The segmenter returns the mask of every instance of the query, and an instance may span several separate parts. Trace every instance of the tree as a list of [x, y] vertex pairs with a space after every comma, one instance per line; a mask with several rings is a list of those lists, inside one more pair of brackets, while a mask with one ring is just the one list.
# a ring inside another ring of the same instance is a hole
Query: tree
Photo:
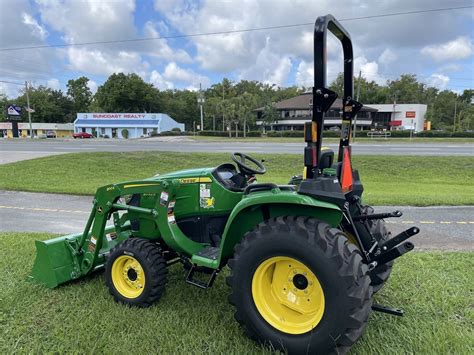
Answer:
[[271, 125], [276, 122], [277, 122], [279, 117], [278, 112], [272, 103], [269, 103], [264, 106], [264, 109], [262, 115], [262, 125], [264, 133], [265, 133], [265, 126], [267, 125]]
[[[438, 94], [436, 98], [428, 108], [426, 116], [432, 123], [432, 129], [452, 130], [454, 118], [454, 110], [455, 104], [458, 99], [457, 95], [453, 92], [448, 90], [444, 90]], [[458, 111], [461, 107], [457, 107]]]
[[[366, 104], [381, 104], [390, 102], [388, 88], [383, 86], [381, 86], [374, 81], [367, 81], [367, 79], [363, 77], [360, 78], [356, 77], [354, 79], [354, 99], [357, 99], [357, 90], [360, 84], [360, 91], [359, 102]], [[343, 73], [339, 73], [336, 79], [330, 84], [329, 88], [334, 91], [338, 94], [338, 98], [343, 98], [344, 78]]]
[[[38, 88], [31, 88], [29, 93], [30, 101], [30, 107], [36, 111], [31, 116], [33, 122], [58, 123], [63, 123], [72, 122], [75, 118], [73, 114], [73, 104], [70, 98], [64, 95], [61, 90], [54, 90], [40, 85]], [[22, 93], [22, 95], [13, 100], [18, 106], [26, 107], [27, 105], [26, 95]]]
[[74, 114], [81, 112], [87, 112], [92, 101], [93, 96], [91, 91], [88, 85], [89, 79], [83, 76], [77, 79], [72, 79], [68, 81], [67, 86], [67, 95], [71, 98], [73, 102], [73, 106]]
[[253, 110], [255, 106], [257, 100], [255, 95], [247, 92], [244, 92], [243, 94], [237, 97], [236, 106], [237, 104], [237, 121], [243, 124], [243, 132], [244, 138], [246, 138], [247, 122], [255, 120], [255, 115], [253, 114]]
[[7, 119], [6, 114], [7, 107], [9, 103], [9, 101], [6, 95], [2, 93], [0, 93], [0, 108], [1, 106], [0, 115], [0, 121], [3, 121]]
[[136, 74], [113, 73], [104, 84], [99, 87], [94, 98], [96, 107], [100, 108], [105, 112], [160, 112], [160, 102], [158, 89], [154, 88], [152, 84], [146, 83], [141, 77]]
[[425, 103], [426, 98], [425, 95], [425, 84], [419, 83], [417, 80], [416, 75], [410, 74], [402, 74], [399, 79], [388, 82], [389, 99], [390, 101], [385, 103], [390, 103], [396, 100], [396, 102], [405, 104], [412, 103]]
[[200, 120], [200, 114], [199, 107], [197, 103], [197, 93], [189, 90], [167, 90], [159, 93], [159, 99], [161, 110], [162, 112], [167, 114], [179, 122], [184, 123], [189, 131], [193, 126], [193, 122]]

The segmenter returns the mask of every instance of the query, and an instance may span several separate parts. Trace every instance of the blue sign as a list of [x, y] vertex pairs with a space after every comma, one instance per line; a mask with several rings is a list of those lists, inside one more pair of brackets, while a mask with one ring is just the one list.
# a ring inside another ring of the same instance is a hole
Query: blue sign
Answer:
[[8, 116], [20, 116], [21, 114], [21, 107], [13, 104], [8, 106], [7, 111]]

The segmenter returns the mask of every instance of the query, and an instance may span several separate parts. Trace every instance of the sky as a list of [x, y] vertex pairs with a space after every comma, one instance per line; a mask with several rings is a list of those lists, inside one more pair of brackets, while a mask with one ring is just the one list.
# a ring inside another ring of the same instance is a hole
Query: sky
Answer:
[[[226, 77], [234, 81], [244, 80], [257, 80], [278, 86], [313, 86], [313, 25], [215, 35], [185, 37], [181, 38], [67, 46], [71, 44], [205, 33], [297, 24], [314, 23], [316, 17], [330, 13], [335, 16], [351, 34], [354, 47], [354, 70], [368, 80], [383, 84], [405, 73], [416, 74], [419, 80], [440, 90], [447, 89], [457, 92], [474, 87], [474, 8], [356, 20], [347, 20], [355, 17], [451, 7], [474, 6], [474, 1], [458, 0], [299, 0], [237, 0], [206, 1], [168, 0], [0, 0], [0, 80], [20, 83], [28, 80], [35, 86], [42, 85], [66, 91], [67, 80], [85, 76], [90, 79], [89, 86], [94, 93], [112, 72], [136, 73], [159, 89], [184, 89], [197, 90], [200, 84], [206, 88]], [[339, 43], [331, 36], [328, 41], [328, 82], [332, 81], [342, 69], [342, 51]], [[11, 97], [17, 96], [22, 86], [0, 82], [0, 91]], [[56, 44], [67, 45], [59, 47], [13, 50], [6, 49]]]

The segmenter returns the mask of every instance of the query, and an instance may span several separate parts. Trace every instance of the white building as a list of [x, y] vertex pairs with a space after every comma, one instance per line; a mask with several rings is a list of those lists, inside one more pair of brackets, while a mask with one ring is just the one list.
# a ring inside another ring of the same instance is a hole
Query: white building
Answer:
[[74, 130], [76, 133], [81, 132], [86, 132], [94, 135], [98, 137], [103, 136], [107, 136], [111, 138], [124, 138], [125, 132], [128, 132], [128, 138], [136, 138], [148, 136], [153, 132], [158, 133], [178, 128], [182, 131], [185, 129], [184, 124], [179, 123], [166, 114], [158, 113], [78, 113], [74, 125]]
[[414, 130], [416, 133], [424, 130], [425, 117], [427, 109], [427, 105], [423, 104], [368, 104], [364, 106], [376, 109], [378, 110], [373, 121], [373, 127], [377, 129], [406, 130]]
[[[273, 105], [277, 112], [279, 117], [277, 121], [271, 124], [266, 123], [265, 130], [303, 130], [305, 122], [311, 121], [311, 114], [312, 92], [306, 92], [295, 97], [274, 103]], [[342, 99], [336, 99], [332, 106], [325, 114], [324, 125], [326, 130], [332, 127], [340, 127], [342, 122]], [[376, 109], [364, 105], [357, 115], [357, 130], [371, 129], [372, 120], [376, 113]], [[264, 106], [254, 110], [257, 116], [256, 122], [257, 126], [263, 126], [263, 120]]]

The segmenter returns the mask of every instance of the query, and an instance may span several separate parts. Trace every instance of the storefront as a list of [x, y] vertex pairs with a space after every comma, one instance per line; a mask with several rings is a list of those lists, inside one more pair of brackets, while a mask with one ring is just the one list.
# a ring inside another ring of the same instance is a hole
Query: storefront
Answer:
[[[74, 131], [74, 125], [71, 123], [32, 123], [33, 135], [37, 138], [62, 138], [71, 137]], [[0, 136], [9, 138], [13, 138], [12, 123], [10, 122], [2, 122], [0, 125]], [[22, 138], [29, 137], [30, 135], [30, 127], [29, 123], [22, 122], [18, 124], [18, 136]]]
[[153, 132], [158, 134], [162, 132], [169, 131], [173, 129], [179, 129], [184, 132], [184, 124], [179, 123], [166, 114], [158, 113], [78, 113], [77, 118], [74, 123], [74, 130], [76, 133], [83, 132], [89, 133], [97, 137], [114, 138], [136, 138], [150, 136]]
[[425, 122], [425, 117], [427, 109], [427, 105], [423, 104], [368, 104], [365, 106], [377, 109], [377, 112], [373, 121], [373, 128], [376, 129], [399, 130], [412, 130], [416, 132], [419, 132], [429, 128], [429, 124]]

